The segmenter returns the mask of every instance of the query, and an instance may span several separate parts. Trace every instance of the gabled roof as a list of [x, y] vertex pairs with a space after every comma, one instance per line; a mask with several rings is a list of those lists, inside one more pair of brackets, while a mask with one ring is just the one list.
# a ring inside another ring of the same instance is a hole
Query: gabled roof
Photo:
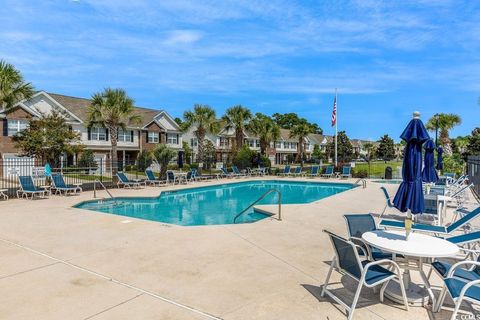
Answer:
[[[32, 116], [37, 117], [41, 117], [41, 114], [32, 109], [27, 106], [22, 102], [18, 102], [20, 103], [15, 104], [12, 110], [18, 107], [24, 110], [32, 115]], [[0, 109], [0, 117], [4, 118], [7, 112], [7, 110], [6, 109], [2, 109], [1, 111]]]

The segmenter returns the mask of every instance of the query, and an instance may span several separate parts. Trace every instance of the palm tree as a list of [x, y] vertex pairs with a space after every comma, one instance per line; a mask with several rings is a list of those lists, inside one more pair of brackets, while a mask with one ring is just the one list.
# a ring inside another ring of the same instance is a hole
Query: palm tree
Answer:
[[34, 94], [34, 89], [31, 83], [25, 83], [22, 74], [12, 65], [3, 60], [0, 60], [0, 109], [4, 109], [8, 110], [12, 108], [16, 103], [24, 99], [28, 99]]
[[301, 124], [296, 125], [291, 129], [290, 134], [290, 138], [297, 137], [298, 139], [298, 151], [297, 156], [295, 161], [301, 163], [301, 164], [303, 168], [303, 161], [302, 161], [305, 149], [304, 147], [305, 145], [305, 139], [311, 132], [312, 134], [312, 128], [306, 124], [305, 123], [301, 123]]
[[111, 143], [112, 174], [114, 178], [118, 169], [117, 145], [118, 139], [118, 133], [119, 129], [126, 130], [127, 125], [132, 124], [140, 123], [141, 119], [139, 115], [134, 114], [134, 101], [126, 93], [124, 89], [116, 89], [106, 88], [103, 92], [95, 93], [92, 97], [91, 105], [89, 106], [87, 118], [87, 125], [90, 129], [93, 126], [99, 126], [108, 129]]
[[449, 130], [458, 125], [461, 124], [461, 119], [459, 115], [455, 114], [451, 114], [439, 113], [434, 116], [427, 121], [426, 128], [429, 130], [434, 131], [438, 128], [440, 131], [439, 144], [443, 146], [444, 152], [445, 154], [450, 155], [452, 154], [452, 150], [449, 135]]
[[269, 144], [273, 142], [279, 138], [280, 134], [280, 129], [278, 125], [269, 117], [258, 112], [250, 122], [247, 128], [253, 134], [259, 138], [261, 154], [266, 156], [266, 150]]
[[173, 149], [164, 144], [159, 144], [152, 152], [153, 156], [160, 166], [160, 174], [159, 174], [161, 179], [164, 179], [166, 176], [167, 167], [169, 163], [177, 154]]
[[234, 128], [235, 132], [235, 149], [238, 150], [243, 146], [245, 129], [248, 124], [249, 120], [252, 118], [252, 114], [250, 110], [240, 105], [236, 105], [226, 110], [225, 115], [221, 118], [226, 124], [226, 129]]
[[198, 161], [204, 161], [204, 147], [205, 137], [207, 133], [216, 134], [219, 130], [219, 122], [216, 118], [215, 111], [211, 107], [207, 105], [195, 104], [193, 111], [188, 111], [184, 112], [184, 120], [182, 127], [184, 131], [188, 130], [192, 127], [196, 127], [194, 133], [198, 141]]

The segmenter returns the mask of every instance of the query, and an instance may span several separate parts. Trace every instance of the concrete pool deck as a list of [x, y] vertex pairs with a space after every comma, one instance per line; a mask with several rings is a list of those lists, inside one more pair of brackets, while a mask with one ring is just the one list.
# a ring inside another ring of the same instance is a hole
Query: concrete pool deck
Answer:
[[[84, 192], [81, 196], [61, 197], [52, 195], [49, 199], [32, 201], [14, 199], [0, 203], [0, 319], [303, 319], [345, 319], [344, 311], [330, 300], [319, 296], [333, 253], [329, 240], [321, 231], [325, 228], [345, 236], [346, 232], [342, 214], [349, 213], [380, 213], [385, 203], [379, 183], [368, 183], [367, 189], [357, 188], [308, 204], [283, 206], [283, 222], [270, 218], [249, 224], [184, 227], [73, 208], [73, 204], [92, 199], [93, 192]], [[382, 304], [372, 290], [364, 288], [354, 319], [449, 319], [451, 312], [446, 310], [434, 315], [427, 308], [412, 307], [408, 313], [402, 307], [387, 300]], [[174, 187], [148, 187], [140, 190], [112, 189], [113, 196], [156, 196], [163, 190], [218, 183], [214, 181]], [[337, 293], [350, 303], [353, 298], [354, 282], [335, 273], [333, 279], [339, 282]], [[390, 193], [394, 193], [398, 185], [384, 184]], [[441, 284], [434, 274], [432, 284]], [[272, 212], [276, 212], [276, 206], [271, 206]], [[339, 180], [313, 180], [334, 182]], [[237, 181], [233, 179], [221, 182]]]

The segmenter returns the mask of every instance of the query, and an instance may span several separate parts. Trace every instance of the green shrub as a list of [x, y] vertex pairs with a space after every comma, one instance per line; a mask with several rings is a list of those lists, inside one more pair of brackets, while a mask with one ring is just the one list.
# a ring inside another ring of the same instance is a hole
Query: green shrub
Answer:
[[137, 161], [137, 166], [139, 171], [143, 172], [152, 164], [153, 158], [151, 152], [147, 151], [142, 151], [138, 154]]
[[352, 177], [357, 178], [367, 178], [368, 176], [368, 171], [365, 169], [360, 169], [358, 170], [353, 170], [352, 173]]
[[270, 159], [266, 156], [265, 155], [261, 155], [260, 158], [259, 165], [262, 167], [266, 167], [270, 168], [271, 167], [271, 163]]
[[250, 149], [248, 145], [244, 144], [238, 151], [234, 159], [233, 160], [233, 165], [236, 165], [241, 171], [241, 169], [245, 169], [247, 167], [252, 167], [253, 160], [256, 155], [256, 152]]
[[83, 151], [79, 158], [78, 162], [78, 166], [84, 168], [97, 168], [97, 164], [95, 160], [94, 154], [92, 150], [87, 149]]
[[459, 155], [454, 155], [450, 156], [444, 156], [443, 159], [443, 163], [444, 167], [443, 168], [443, 172], [452, 172], [456, 174], [458, 176], [463, 174], [464, 172], [464, 162]]

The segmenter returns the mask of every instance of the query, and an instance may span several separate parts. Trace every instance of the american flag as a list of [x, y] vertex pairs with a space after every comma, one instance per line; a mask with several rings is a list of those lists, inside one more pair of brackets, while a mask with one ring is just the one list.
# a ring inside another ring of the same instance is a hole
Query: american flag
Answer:
[[332, 116], [331, 121], [332, 126], [335, 126], [336, 125], [337, 117], [336, 112], [337, 114], [337, 108], [336, 95], [334, 99], [334, 100]]

